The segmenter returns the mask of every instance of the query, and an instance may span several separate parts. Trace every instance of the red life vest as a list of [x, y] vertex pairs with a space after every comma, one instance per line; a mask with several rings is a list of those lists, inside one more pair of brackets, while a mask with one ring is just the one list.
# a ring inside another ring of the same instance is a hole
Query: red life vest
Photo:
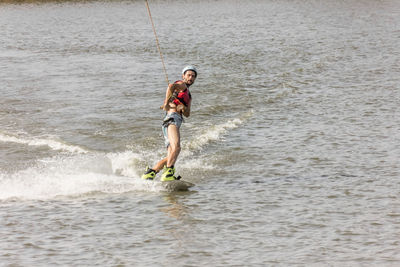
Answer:
[[[191, 100], [191, 95], [187, 87], [186, 89], [178, 93], [179, 92], [174, 92], [173, 97], [173, 98], [172, 102], [176, 105], [178, 105], [182, 104], [187, 107]], [[176, 83], [180, 81], [175, 82]]]

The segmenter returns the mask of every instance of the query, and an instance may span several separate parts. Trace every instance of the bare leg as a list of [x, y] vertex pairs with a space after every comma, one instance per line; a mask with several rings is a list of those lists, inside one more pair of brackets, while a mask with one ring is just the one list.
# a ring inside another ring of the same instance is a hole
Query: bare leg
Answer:
[[168, 132], [168, 137], [170, 144], [168, 147], [167, 157], [166, 157], [162, 159], [158, 162], [156, 164], [152, 169], [156, 171], [157, 172], [161, 171], [164, 167], [165, 166], [170, 166], [174, 165], [177, 159], [181, 149], [180, 146], [180, 136], [179, 129], [174, 125], [170, 125], [167, 130]]
[[162, 170], [165, 165], [167, 164], [167, 160], [168, 158], [166, 157], [164, 158], [157, 163], [152, 169], [156, 171], [157, 173]]
[[178, 127], [175, 125], [169, 125], [167, 130], [168, 132], [168, 137], [170, 144], [168, 148], [167, 164], [167, 167], [170, 167], [174, 165], [178, 157], [181, 150], [180, 143], [180, 135]]

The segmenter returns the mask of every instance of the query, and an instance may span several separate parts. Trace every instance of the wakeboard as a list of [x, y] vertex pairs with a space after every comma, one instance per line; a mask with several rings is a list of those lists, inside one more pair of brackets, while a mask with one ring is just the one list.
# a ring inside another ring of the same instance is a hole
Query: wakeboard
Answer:
[[161, 186], [167, 190], [168, 191], [188, 191], [189, 189], [190, 188], [194, 186], [194, 184], [183, 180], [174, 180], [172, 181], [161, 181]]

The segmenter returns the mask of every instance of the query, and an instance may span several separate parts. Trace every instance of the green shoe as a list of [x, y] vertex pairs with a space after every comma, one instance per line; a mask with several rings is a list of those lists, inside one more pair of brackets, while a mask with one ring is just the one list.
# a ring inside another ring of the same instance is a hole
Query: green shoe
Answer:
[[175, 170], [176, 169], [172, 166], [173, 167], [169, 167], [165, 168], [161, 178], [161, 181], [171, 181], [176, 180], [178, 179], [174, 176]]
[[146, 172], [142, 175], [142, 179], [148, 180], [152, 180], [154, 179], [156, 175], [156, 171], [147, 167]]

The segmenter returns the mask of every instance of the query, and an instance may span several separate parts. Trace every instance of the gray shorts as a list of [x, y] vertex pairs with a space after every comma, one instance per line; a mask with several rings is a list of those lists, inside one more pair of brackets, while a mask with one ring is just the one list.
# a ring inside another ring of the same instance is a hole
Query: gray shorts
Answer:
[[177, 126], [178, 130], [180, 128], [183, 121], [183, 117], [179, 114], [175, 112], [172, 113], [168, 114], [167, 114], [164, 119], [162, 125], [162, 130], [165, 141], [165, 145], [168, 147], [170, 143], [169, 144], [168, 134], [168, 130], [167, 132], [168, 126], [172, 124]]

